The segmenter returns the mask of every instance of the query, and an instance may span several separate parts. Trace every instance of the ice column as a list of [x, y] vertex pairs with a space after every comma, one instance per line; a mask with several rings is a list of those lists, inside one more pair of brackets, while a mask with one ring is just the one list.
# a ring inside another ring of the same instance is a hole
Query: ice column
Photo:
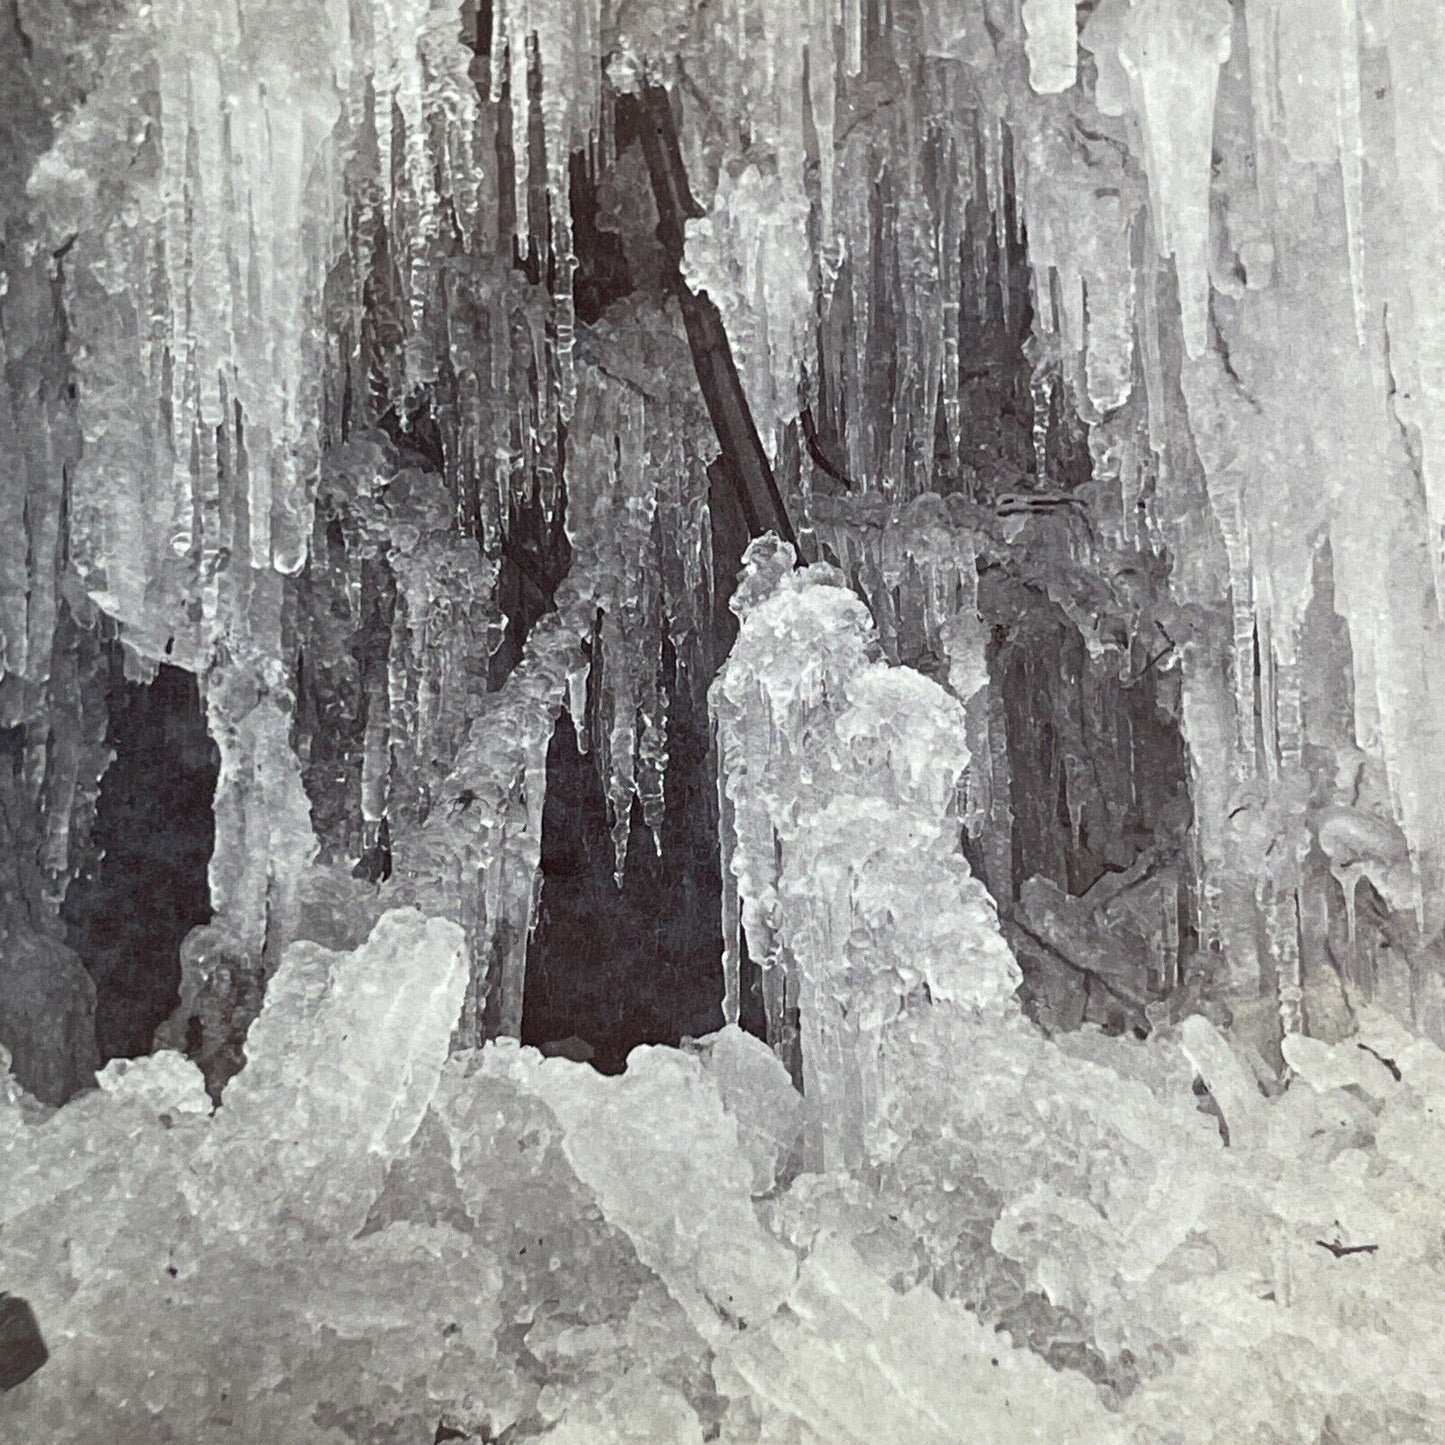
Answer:
[[751, 954], [775, 980], [768, 990], [770, 1041], [788, 1046], [782, 1006], [795, 999], [799, 1011], [803, 1083], [810, 1105], [810, 1150], [823, 1167], [860, 1164], [881, 1109], [879, 1064], [883, 1035], [909, 1012], [944, 1002], [1002, 1014], [1008, 1009], [1019, 972], [998, 931], [993, 904], [960, 855], [957, 795], [968, 757], [963, 706], [920, 673], [876, 662], [877, 642], [867, 610], [825, 565], [793, 572], [791, 549], [768, 537], [751, 546], [734, 606], [742, 618], [738, 641], [711, 694], [726, 796], [732, 805], [733, 837], [727, 864], [736, 880]]

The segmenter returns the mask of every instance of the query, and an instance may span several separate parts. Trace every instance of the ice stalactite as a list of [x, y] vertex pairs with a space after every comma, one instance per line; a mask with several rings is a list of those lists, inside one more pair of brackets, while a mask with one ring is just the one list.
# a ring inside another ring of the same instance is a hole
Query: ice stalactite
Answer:
[[1086, 381], [1079, 394], [1097, 414], [1107, 414], [1126, 403], [1133, 381], [1135, 278], [1131, 253], [1133, 217], [1138, 204], [1121, 156], [1103, 131], [1083, 150], [1073, 126], [1042, 110], [1021, 118], [1016, 152], [1020, 194], [1028, 229], [1028, 248], [1036, 295], [1034, 324], [1046, 335], [1056, 333], [1063, 358], [1083, 357]]
[[[465, 593], [450, 588], [444, 606], [431, 588], [477, 571], [478, 554], [456, 551], [441, 529], [396, 557], [399, 607], [392, 652], [392, 708], [390, 787], [410, 780], [421, 805], [393, 845], [393, 877], [382, 893], [452, 919], [466, 927], [473, 977], [458, 1036], [465, 1043], [520, 1034], [528, 939], [535, 923], [548, 746], [563, 707], [571, 710], [579, 738], [593, 744], [612, 810], [618, 874], [625, 863], [634, 795], [650, 828], [660, 826], [667, 753], [666, 704], [659, 677], [664, 634], [680, 657], [693, 657], [702, 633], [707, 445], [702, 441], [699, 408], [686, 386], [643, 390], [627, 376], [643, 377], [640, 330], [619, 327], [610, 359], [618, 375], [578, 358], [578, 400], [567, 464], [567, 522], [573, 541], [572, 564], [549, 610], [530, 632], [521, 661], [498, 692], [484, 692], [464, 675], [486, 637], [485, 577], [473, 576], [472, 648], [457, 653], [450, 677], [446, 649], [425, 645], [412, 611], [419, 596], [433, 596], [434, 625], [456, 632]], [[417, 737], [428, 707], [440, 707], [453, 746], [420, 750]], [[393, 546], [409, 529], [397, 519], [412, 516], [395, 480], [386, 488]], [[440, 491], [418, 473], [411, 482], [413, 510]], [[676, 340], [661, 330], [645, 346], [675, 357]]]
[[808, 199], [775, 174], [764, 175], [757, 165], [749, 165], [735, 178], [726, 171], [719, 175], [709, 216], [688, 223], [683, 278], [695, 291], [706, 292], [720, 311], [732, 346], [741, 360], [742, 381], [765, 447], [775, 457], [783, 429], [798, 416], [801, 374], [811, 341], [815, 309], [809, 277], [810, 257], [807, 239]]
[[1435, 541], [1431, 549], [1437, 606], [1445, 616], [1445, 421], [1445, 305], [1442, 301], [1438, 257], [1429, 239], [1445, 206], [1445, 109], [1437, 79], [1445, 56], [1445, 17], [1427, 6], [1421, 13], [1394, 0], [1374, 25], [1371, 40], [1388, 48], [1394, 143], [1394, 181], [1402, 210], [1386, 319], [1394, 368], [1397, 348], [1403, 376], [1397, 377], [1390, 401], [1401, 424], [1418, 434], [1428, 516]]
[[956, 698], [966, 703], [988, 679], [983, 656], [983, 628], [978, 616], [978, 558], [983, 539], [970, 535], [966, 525], [956, 525], [942, 496], [928, 492], [903, 505], [865, 510], [853, 504], [817, 502], [815, 512], [819, 540], [849, 582], [869, 604], [884, 652], [892, 663], [933, 664]]
[[[172, 0], [135, 19], [103, 84], [32, 174], [30, 191], [55, 223], [79, 230], [75, 260], [82, 424], [87, 444], [75, 485], [77, 562], [100, 606], [151, 634], [165, 624], [146, 610], [158, 585], [172, 597], [190, 581], [205, 616], [214, 616], [216, 574], [234, 561], [294, 573], [304, 562], [317, 457], [315, 318], [334, 238], [338, 197], [331, 132], [341, 110], [333, 61], [348, 48], [343, 14], [319, 2], [300, 8], [254, 3], [216, 10]], [[100, 136], [136, 179], [122, 191], [81, 170]], [[126, 113], [136, 92], [152, 99], [147, 111]], [[142, 518], [166, 518], [161, 528], [141, 528]]]
[[916, 996], [988, 1011], [1003, 1008], [1019, 976], [1000, 934], [991, 902], [958, 853], [958, 787], [968, 759], [961, 705], [916, 672], [876, 662], [877, 641], [866, 609], [825, 566], [792, 574], [790, 549], [767, 539], [751, 547], [735, 605], [742, 619], [739, 641], [712, 691], [724, 785], [732, 810], [733, 839], [724, 839], [724, 859], [736, 879], [751, 956], [765, 969], [769, 1040], [789, 1054], [795, 1009], [804, 1089], [810, 1102], [811, 1148], [825, 1167], [858, 1164], [882, 1112], [878, 1064], [883, 1034]]
[[993, 467], [1006, 460], [980, 444], [972, 401], [975, 389], [961, 371], [960, 349], [979, 334], [996, 350], [1001, 317], [1009, 312], [1009, 235], [1000, 219], [1005, 209], [1000, 135], [989, 98], [970, 85], [957, 68], [937, 66], [915, 74], [900, 66], [891, 75], [899, 93], [886, 104], [861, 87], [834, 154], [834, 230], [824, 238], [824, 265], [817, 288], [822, 317], [817, 360], [802, 359], [817, 394], [812, 400], [820, 432], [830, 439], [838, 465], [854, 489], [904, 500], [941, 485], [973, 490], [989, 484]]
[[375, 142], [376, 173], [367, 180], [378, 187], [387, 230], [398, 246], [406, 320], [405, 379], [412, 386], [434, 380], [436, 356], [428, 344], [428, 305], [432, 298], [431, 267], [446, 251], [447, 232], [453, 234], [464, 250], [472, 249], [489, 219], [485, 204], [492, 200], [494, 158], [483, 151], [476, 86], [471, 75], [473, 56], [461, 40], [458, 8], [444, 0], [374, 0], [359, 8], [354, 24], [359, 32], [349, 55], [343, 48], [339, 58], [349, 69], [349, 123]]
[[48, 1102], [59, 1102], [92, 1083], [96, 1063], [95, 991], [56, 914], [69, 884], [93, 859], [89, 837], [101, 775], [107, 764], [105, 647], [97, 632], [98, 617], [67, 569], [73, 477], [82, 442], [74, 411], [75, 374], [63, 304], [70, 251], [28, 201], [26, 181], [67, 115], [98, 80], [113, 27], [111, 15], [89, 17], [86, 52], [75, 54], [69, 16], [26, 13], [11, 24], [12, 41], [0, 53], [0, 88], [5, 96], [5, 137], [0, 149], [0, 767], [0, 1047], [9, 1048], [19, 1081]]
[[1203, 352], [1208, 338], [1209, 191], [1215, 103], [1220, 68], [1230, 55], [1233, 18], [1229, 6], [1220, 0], [1193, 6], [1180, 5], [1171, 0], [1141, 0], [1123, 21], [1119, 60], [1129, 80], [1134, 111], [1142, 130], [1155, 240], [1161, 257], [1175, 259], [1185, 344], [1191, 357]]
[[[579, 738], [594, 742], [611, 813], [619, 887], [629, 846], [634, 795], [656, 840], [662, 819], [667, 752], [667, 701], [661, 679], [664, 635], [686, 665], [698, 661], [708, 580], [700, 565], [706, 546], [707, 467], [716, 445], [703, 427], [696, 397], [686, 383], [651, 388], [638, 384], [645, 371], [631, 354], [639, 333], [611, 327], [608, 371], [593, 363], [579, 369], [578, 409], [568, 456], [568, 528], [574, 550], [574, 567], [598, 610], [593, 638], [591, 711], [570, 702]], [[655, 313], [656, 337], [648, 347], [681, 362], [672, 322]]]
[[[543, 235], [551, 256], [552, 348], [561, 420], [570, 422], [576, 401], [574, 272], [577, 264], [573, 243], [569, 180], [573, 151], [589, 153], [598, 141], [601, 126], [602, 8], [598, 0], [566, 3], [562, 0], [509, 0], [494, 7], [492, 100], [502, 100], [503, 64], [510, 101], [517, 235], [525, 240], [529, 224]], [[538, 71], [547, 203], [546, 217], [530, 217], [527, 190], [531, 176], [527, 139], [531, 135], [529, 69]]]
[[1040, 94], [1058, 93], [1070, 89], [1076, 81], [1078, 45], [1075, 5], [1072, 0], [1023, 0], [1021, 10], [1027, 41], [1031, 85]]

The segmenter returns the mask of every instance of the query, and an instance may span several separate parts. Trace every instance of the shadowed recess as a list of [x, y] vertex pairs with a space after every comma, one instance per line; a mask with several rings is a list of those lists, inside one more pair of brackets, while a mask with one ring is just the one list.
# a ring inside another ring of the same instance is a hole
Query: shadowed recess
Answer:
[[541, 859], [543, 877], [537, 927], [529, 949], [522, 1031], [523, 1043], [544, 1046], [580, 1039], [602, 1072], [621, 1072], [629, 1050], [643, 1043], [677, 1044], [683, 1036], [701, 1036], [722, 1026], [720, 898], [716, 819], [706, 726], [685, 685], [677, 686], [670, 647], [665, 662], [670, 693], [668, 789], [659, 856], [634, 798], [631, 841], [621, 890], [613, 882], [614, 855], [608, 810], [593, 757], [579, 753], [571, 718], [561, 718], [549, 748]]
[[94, 836], [101, 860], [91, 872], [79, 876], [69, 889], [62, 909], [70, 940], [94, 980], [97, 992], [97, 1037], [102, 1061], [149, 1053], [155, 1030], [177, 1004], [180, 979], [179, 945], [190, 929], [211, 919], [207, 871], [213, 845], [212, 804], [220, 758], [206, 728], [195, 677], [184, 670], [163, 665], [148, 685], [125, 679], [118, 649], [112, 658], [108, 743], [115, 757], [102, 779]]

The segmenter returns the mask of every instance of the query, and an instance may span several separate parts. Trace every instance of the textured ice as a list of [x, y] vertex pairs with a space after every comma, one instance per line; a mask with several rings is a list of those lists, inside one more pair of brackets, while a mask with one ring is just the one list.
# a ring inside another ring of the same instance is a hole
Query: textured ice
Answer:
[[[23, 1440], [718, 1440], [750, 1445], [856, 1440], [1409, 1441], [1445, 1438], [1438, 1245], [1445, 1108], [1445, 802], [1439, 698], [1445, 694], [1445, 342], [1438, 234], [1445, 205], [1445, 10], [1404, 0], [930, 0], [878, 22], [858, 0], [593, 1], [247, 0], [96, 7], [21, 0], [0, 56], [0, 352], [0, 1039], [0, 1283], [35, 1306], [52, 1359], [0, 1404], [0, 1435]], [[749, 405], [810, 561], [759, 544], [735, 599], [740, 639], [713, 692], [721, 781], [727, 1028], [710, 1038], [636, 1053], [621, 1078], [484, 1039], [520, 1034], [550, 737], [565, 706], [598, 762], [622, 875], [635, 800], [657, 838], [669, 779], [663, 653], [698, 691], [712, 669], [710, 489], [727, 490], [653, 238], [651, 203], [613, 97], [664, 84], [694, 197], [683, 279], [719, 307]], [[103, 645], [142, 680], [164, 662], [195, 672], [220, 758], [208, 926], [185, 945], [180, 1006], [153, 1056], [95, 1068], [94, 995], [55, 912], [86, 851], [107, 746]], [[1177, 858], [1130, 850], [1095, 879], [1063, 866], [1135, 804], [1134, 727], [1152, 711], [1178, 717], [1191, 778]], [[1134, 1006], [1122, 1037], [1027, 1022], [995, 908], [958, 848], [964, 826], [1011, 917]], [[1029, 726], [1056, 739], [1060, 876], [1013, 876], [1034, 822], [1008, 816]], [[998, 660], [1021, 655], [1064, 699], [1020, 729]], [[571, 551], [566, 579], [521, 577], [534, 534], [555, 525]], [[768, 1044], [743, 1034], [742, 934], [762, 977]], [[1076, 741], [1114, 728], [1131, 770], [1103, 781]], [[630, 295], [598, 283], [596, 236], [623, 237]], [[1015, 626], [1047, 610], [1080, 636], [1083, 673], [1042, 634]]]
[[[830, 1166], [861, 1163], [864, 1131], [878, 1116], [877, 1053], [881, 1034], [919, 996], [986, 1009], [999, 1009], [1017, 984], [1017, 969], [999, 934], [993, 905], [956, 850], [957, 790], [968, 760], [963, 709], [946, 691], [914, 671], [873, 660], [879, 649], [868, 611], [828, 567], [791, 571], [791, 549], [766, 538], [750, 547], [734, 606], [742, 618], [738, 642], [712, 693], [732, 835], [723, 839], [724, 858], [736, 881], [749, 952], [766, 970], [770, 1042], [788, 1052], [786, 1009], [798, 1009], [805, 1088], [811, 1107], [812, 1146]], [[728, 939], [725, 967], [735, 969], [740, 943]]]
[[[554, 1433], [576, 1440], [721, 1440], [956, 1439], [960, 1420], [992, 1440], [1233, 1442], [1291, 1419], [1312, 1437], [1433, 1439], [1445, 1421], [1433, 1317], [1445, 1054], [1378, 1011], [1366, 1011], [1358, 1039], [1291, 1050], [1301, 1077], [1271, 1101], [1243, 1083], [1230, 1047], [1201, 1019], [1144, 1043], [1088, 1032], [1050, 1042], [1020, 1017], [937, 1001], [883, 1036], [880, 1128], [858, 1173], [799, 1173], [760, 1211], [738, 1077], [766, 1078], [753, 1047], [727, 1031], [689, 1051], [640, 1049], [619, 1078], [505, 1043], [444, 1059], [466, 972], [459, 929], [392, 913], [352, 955], [294, 946], [252, 1031], [253, 1057], [212, 1118], [197, 1069], [169, 1053], [103, 1073], [101, 1089], [50, 1113], [7, 1086], [0, 1113], [8, 1169], [0, 1195], [9, 1286], [32, 1301], [52, 1352], [49, 1364], [0, 1403], [0, 1423], [17, 1438], [245, 1441], [427, 1431]], [[307, 1126], [270, 1134], [264, 1154], [245, 1147], [264, 1100], [271, 1116]], [[1228, 1121], [1228, 1145], [1190, 1086], [1201, 1071]]]
[[579, 1179], [591, 1189], [608, 1220], [631, 1239], [640, 1260], [662, 1279], [700, 1335], [711, 1341], [758, 1324], [778, 1307], [792, 1282], [793, 1256], [764, 1230], [751, 1209], [752, 1173], [740, 1144], [738, 1124], [724, 1111], [719, 1093], [698, 1061], [674, 1050], [646, 1047], [632, 1051], [625, 1076], [613, 1080], [566, 1060], [551, 1060], [498, 1043], [489, 1049], [482, 1064], [541, 1098], [563, 1129], [563, 1151]]
[[784, 1067], [762, 1041], [731, 1023], [718, 1033], [697, 1041], [694, 1047], [718, 1091], [726, 1111], [736, 1120], [740, 1147], [752, 1165], [754, 1197], [771, 1193], [781, 1173], [790, 1163], [802, 1129], [803, 1104]]

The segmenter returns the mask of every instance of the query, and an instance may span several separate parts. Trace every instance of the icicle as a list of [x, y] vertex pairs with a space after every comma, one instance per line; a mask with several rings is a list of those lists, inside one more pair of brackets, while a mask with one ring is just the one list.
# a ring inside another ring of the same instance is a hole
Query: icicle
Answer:
[[1202, 355], [1208, 340], [1208, 256], [1214, 108], [1219, 71], [1231, 52], [1233, 15], [1225, 0], [1204, 0], [1182, 5], [1172, 0], [1140, 0], [1124, 21], [1120, 59], [1129, 78], [1134, 105], [1145, 139], [1146, 160], [1160, 256], [1175, 258], [1186, 348], [1190, 356]]
[[[737, 847], [732, 808], [725, 772], [719, 764], [717, 775], [719, 834], [719, 857], [721, 865], [723, 955], [722, 964], [724, 989], [723, 1008], [725, 1025], [738, 1025], [740, 1013], [740, 967], [741, 945], [738, 882], [732, 864]], [[715, 719], [711, 730], [714, 754], [720, 758], [722, 748]]]
[[1339, 93], [1336, 109], [1340, 160], [1344, 189], [1348, 247], [1357, 339], [1362, 346], [1366, 345], [1369, 328], [1369, 302], [1367, 298], [1364, 215], [1364, 150], [1357, 0], [1336, 0], [1340, 13], [1339, 51]]
[[1022, 13], [1030, 71], [1030, 82], [1034, 90], [1043, 95], [1069, 90], [1075, 83], [1077, 68], [1076, 0], [1023, 0]]
[[[1437, 610], [1445, 618], [1445, 300], [1440, 283], [1439, 231], [1441, 214], [1445, 214], [1445, 86], [1445, 6], [1387, 0], [1386, 9], [1394, 121], [1395, 156], [1403, 215], [1401, 228], [1404, 268], [1396, 286], [1407, 292], [1413, 317], [1401, 344], [1411, 350], [1419, 397], [1407, 400], [1397, 388], [1391, 402], [1402, 423], [1419, 428]], [[1395, 342], [1392, 312], [1392, 347]]]
[[831, 16], [832, 0], [809, 0], [810, 20], [807, 54], [808, 92], [812, 122], [815, 130], [819, 160], [818, 171], [820, 214], [820, 242], [825, 249], [831, 241], [833, 231], [835, 124], [835, 62]]
[[844, 43], [844, 61], [846, 73], [849, 77], [857, 76], [863, 70], [863, 37], [864, 21], [863, 0], [841, 0]]

